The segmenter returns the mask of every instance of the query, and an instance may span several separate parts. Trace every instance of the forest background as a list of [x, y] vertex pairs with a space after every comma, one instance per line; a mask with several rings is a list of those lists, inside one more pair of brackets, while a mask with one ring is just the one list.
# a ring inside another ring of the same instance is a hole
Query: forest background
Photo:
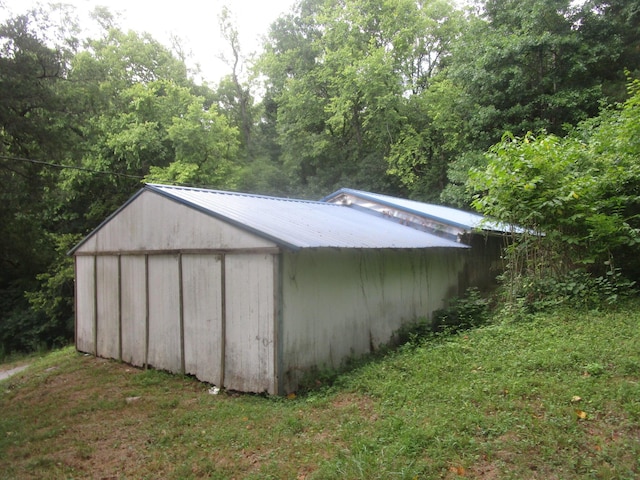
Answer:
[[534, 263], [531, 242], [512, 254], [512, 272], [523, 257], [534, 274], [544, 266], [561, 273], [584, 271], [593, 278], [639, 278], [640, 229], [640, 5], [630, 0], [572, 2], [564, 0], [483, 0], [464, 7], [445, 0], [301, 0], [271, 25], [259, 58], [245, 58], [237, 30], [224, 11], [219, 19], [230, 54], [227, 60], [232, 73], [213, 85], [196, 81], [179, 44], [165, 46], [143, 32], [123, 31], [107, 8], [96, 8], [91, 29], [81, 26], [71, 6], [57, 5], [11, 17], [0, 26], [0, 311], [0, 354], [66, 344], [73, 336], [73, 263], [65, 253], [148, 181], [314, 199], [344, 186], [466, 208], [474, 208], [537, 232]]

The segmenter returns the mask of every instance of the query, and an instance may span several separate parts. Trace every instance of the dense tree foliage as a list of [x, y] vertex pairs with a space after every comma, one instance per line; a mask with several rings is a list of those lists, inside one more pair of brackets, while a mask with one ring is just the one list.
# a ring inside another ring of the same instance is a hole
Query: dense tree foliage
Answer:
[[[116, 19], [104, 7], [95, 10], [96, 34], [86, 39], [70, 7], [59, 5], [9, 18], [0, 25], [0, 217], [3, 227], [0, 242], [0, 351], [35, 348], [67, 340], [72, 332], [73, 267], [65, 253], [147, 181], [317, 198], [345, 186], [470, 207], [472, 193], [464, 187], [473, 168], [475, 186], [487, 195], [475, 200], [487, 212], [531, 229], [549, 232], [544, 238], [576, 246], [562, 251], [564, 264], [631, 265], [624, 252], [635, 242], [638, 208], [636, 129], [637, 88], [626, 89], [627, 80], [640, 77], [640, 12], [630, 0], [588, 0], [579, 4], [568, 0], [481, 0], [463, 9], [451, 0], [302, 0], [272, 24], [261, 57], [251, 64], [242, 54], [241, 39], [226, 10], [219, 19], [227, 44], [230, 73], [213, 86], [194, 82], [180, 52], [172, 51], [147, 34], [119, 29]], [[625, 108], [605, 109], [619, 101]], [[508, 210], [515, 202], [523, 211]]]
[[414, 97], [426, 90], [448, 52], [447, 47], [459, 28], [461, 15], [451, 4], [439, 0], [431, 2], [366, 0], [349, 1], [323, 0], [304, 0], [299, 4], [297, 13], [281, 19], [273, 25], [260, 66], [268, 78], [266, 96], [273, 111], [268, 121], [273, 122], [281, 150], [281, 160], [295, 189], [307, 194], [326, 191], [344, 185], [390, 191], [399, 190], [398, 180], [386, 174], [388, 155], [398, 159], [399, 164], [408, 155], [420, 154], [437, 144], [423, 128], [427, 122], [424, 102]]
[[81, 236], [89, 232], [139, 188], [142, 180], [234, 188], [238, 179], [238, 131], [213, 104], [214, 92], [194, 84], [188, 77], [184, 63], [151, 37], [133, 32], [125, 33], [115, 27], [107, 11], [99, 13], [100, 24], [105, 27], [101, 38], [86, 40], [81, 48], [71, 51], [66, 44], [56, 44], [51, 37], [69, 27], [50, 23], [43, 12], [32, 12], [9, 20], [0, 29], [3, 47], [0, 59], [0, 84], [4, 91], [0, 103], [0, 171], [4, 204], [0, 214], [3, 225], [1, 244], [3, 317], [0, 332], [0, 348], [5, 350], [32, 348], [69, 338], [72, 327], [73, 268], [66, 253]]
[[[55, 190], [55, 177], [43, 163], [60, 162], [77, 137], [76, 133], [67, 127], [69, 111], [57, 90], [58, 84], [65, 77], [67, 67], [62, 49], [50, 48], [42, 30], [49, 26], [47, 19], [34, 13], [13, 18], [0, 27], [1, 50], [0, 59], [0, 83], [2, 90], [0, 97], [0, 182], [2, 235], [0, 239], [0, 301], [2, 305], [0, 348], [32, 348], [45, 339], [68, 337], [68, 321], [50, 322], [43, 313], [31, 308], [24, 293], [38, 288], [37, 275], [46, 271], [55, 252], [49, 235], [52, 219], [44, 213], [49, 210], [45, 192]], [[66, 290], [64, 294], [68, 300], [72, 292]]]
[[623, 272], [637, 279], [640, 272], [640, 157], [640, 83], [636, 80], [629, 85], [631, 97], [620, 109], [605, 110], [597, 117], [584, 122], [564, 137], [543, 133], [536, 136], [528, 134], [520, 138], [508, 134], [486, 154], [488, 163], [486, 168], [472, 170], [468, 183], [475, 195], [474, 205], [484, 213], [511, 225], [519, 225], [513, 236], [513, 244], [508, 248], [509, 270], [513, 281], [520, 278], [537, 279], [561, 278], [571, 271], [582, 270], [613, 279]]
[[528, 132], [544, 131], [560, 135], [566, 133], [568, 127], [597, 114], [601, 103], [609, 104], [625, 99], [625, 69], [632, 69], [635, 76], [640, 72], [638, 58], [620, 52], [626, 44], [633, 50], [633, 35], [617, 35], [631, 23], [639, 21], [629, 1], [624, 9], [611, 9], [603, 2], [586, 2], [580, 6], [568, 0], [533, 0], [529, 2], [506, 0], [489, 0], [483, 3], [480, 13], [470, 18], [466, 28], [453, 47], [450, 63], [444, 78], [458, 87], [457, 104], [463, 106], [463, 121], [454, 127], [457, 132], [468, 131], [463, 148], [454, 150], [445, 163], [450, 182], [443, 199], [460, 206], [468, 204], [470, 200], [462, 188], [468, 167], [484, 162], [480, 154], [500, 139], [506, 130], [520, 137]]

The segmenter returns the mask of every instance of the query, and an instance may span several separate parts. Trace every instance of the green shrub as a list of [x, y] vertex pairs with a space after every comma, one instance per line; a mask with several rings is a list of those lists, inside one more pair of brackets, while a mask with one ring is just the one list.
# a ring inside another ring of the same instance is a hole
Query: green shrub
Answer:
[[67, 345], [73, 337], [74, 323], [72, 313], [63, 318], [53, 318], [44, 311], [33, 308], [25, 296], [23, 289], [16, 286], [0, 291], [0, 312], [2, 312], [0, 320], [0, 358], [11, 354], [20, 352], [25, 353]]
[[506, 267], [505, 285], [509, 287], [507, 300], [510, 305], [522, 303], [535, 311], [566, 303], [592, 307], [600, 302], [613, 303], [633, 284], [623, 279], [619, 267], [623, 267], [626, 278], [640, 282], [640, 141], [640, 80], [629, 80], [629, 99], [618, 108], [602, 111], [598, 117], [581, 123], [563, 138], [542, 131], [518, 137], [508, 133], [486, 153], [486, 166], [472, 169], [467, 186], [474, 195], [473, 206], [486, 215], [505, 224], [514, 226], [504, 255]]
[[448, 307], [434, 311], [431, 327], [433, 332], [450, 332], [477, 327], [486, 323], [489, 317], [489, 301], [481, 295], [477, 288], [469, 288], [462, 297], [456, 297], [450, 300]]
[[623, 276], [620, 269], [609, 270], [605, 275], [595, 276], [584, 270], [573, 270], [564, 274], [533, 277], [527, 276], [509, 277], [505, 288], [503, 301], [509, 311], [520, 310], [520, 313], [528, 314], [549, 310], [556, 307], [563, 306], [580, 309], [596, 309], [602, 306], [609, 307], [614, 305], [619, 301], [636, 293], [635, 282], [627, 279]]

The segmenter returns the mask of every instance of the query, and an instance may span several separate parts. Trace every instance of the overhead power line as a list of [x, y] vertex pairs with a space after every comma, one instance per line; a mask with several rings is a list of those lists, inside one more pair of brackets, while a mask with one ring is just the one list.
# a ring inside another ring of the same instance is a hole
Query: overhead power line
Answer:
[[[145, 177], [141, 176], [122, 173], [97, 170], [78, 166], [59, 164], [45, 161], [12, 156], [0, 155], [0, 159], [36, 164], [55, 168], [77, 170], [93, 174], [117, 176], [120, 177], [138, 180], [145, 180]], [[218, 187], [211, 185], [201, 185], [188, 183], [184, 183], [172, 181], [166, 181], [165, 184], [169, 185], [187, 187], [214, 189]]]
[[102, 171], [78, 166], [58, 164], [45, 161], [12, 156], [0, 155], [1, 159], [42, 165], [55, 168], [76, 170], [94, 174], [107, 175], [115, 176], [134, 179], [142, 180], [145, 178], [140, 176], [116, 172]]

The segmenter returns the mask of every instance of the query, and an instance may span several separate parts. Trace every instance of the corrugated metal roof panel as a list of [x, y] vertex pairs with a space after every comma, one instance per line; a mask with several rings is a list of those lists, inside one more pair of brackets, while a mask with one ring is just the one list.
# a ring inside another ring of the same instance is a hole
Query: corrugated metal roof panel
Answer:
[[328, 247], [343, 248], [394, 248], [403, 249], [440, 247], [451, 248], [467, 248], [463, 245], [346, 207], [324, 202], [317, 202], [193, 188], [158, 185], [147, 185], [146, 188], [215, 216], [273, 241], [283, 246], [295, 249]]
[[468, 231], [478, 229], [502, 232], [506, 232], [510, 231], [508, 227], [503, 224], [493, 221], [482, 215], [462, 210], [444, 206], [426, 203], [380, 194], [345, 188], [343, 188], [322, 199], [321, 201], [330, 201], [335, 198], [345, 194], [372, 201], [392, 208], [396, 208], [410, 213], [428, 218], [461, 228]]

